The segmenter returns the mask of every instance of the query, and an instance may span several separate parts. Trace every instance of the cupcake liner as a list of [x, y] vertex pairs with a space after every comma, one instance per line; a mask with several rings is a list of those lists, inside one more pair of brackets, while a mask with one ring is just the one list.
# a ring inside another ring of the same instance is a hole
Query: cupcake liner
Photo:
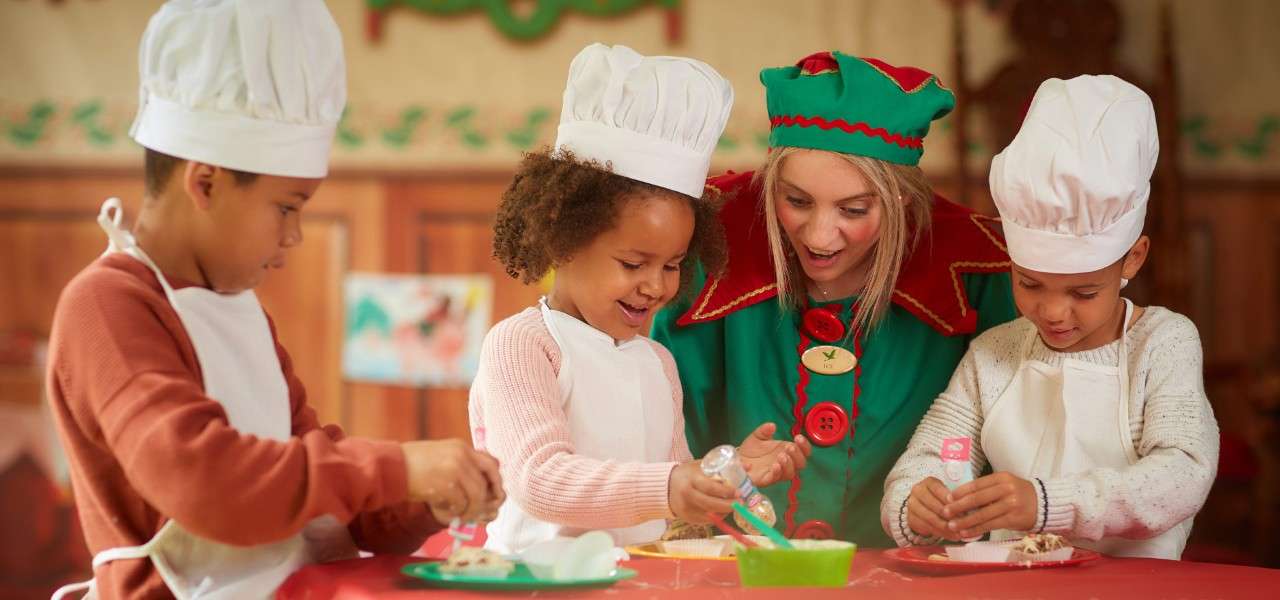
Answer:
[[1068, 560], [1073, 556], [1074, 548], [1069, 545], [1049, 552], [1037, 553], [1028, 553], [1017, 550], [1022, 538], [997, 541], [987, 541], [971, 542], [963, 545], [945, 546], [948, 558], [955, 561], [989, 563], [1002, 562], [1020, 563], [1031, 562], [1056, 562]]
[[1010, 562], [1013, 551], [1009, 544], [1005, 543], [979, 542], [971, 542], [961, 546], [946, 546], [945, 550], [949, 558], [954, 561], [966, 562], [993, 563]]
[[698, 539], [694, 540], [673, 540], [656, 542], [664, 553], [677, 555], [707, 557], [721, 557], [730, 555], [730, 546], [725, 541], [717, 539]]
[[1025, 561], [1034, 562], [1056, 562], [1068, 560], [1071, 558], [1074, 552], [1074, 547], [1067, 546], [1048, 552], [1034, 554], [1015, 551], [1012, 553], [1015, 562], [1021, 562]]
[[[731, 549], [730, 555], [733, 555], [744, 547], [736, 540], [731, 536], [723, 535], [716, 535], [714, 539], [725, 541]], [[769, 548], [774, 548], [773, 542], [766, 537], [754, 535], [746, 535], [746, 537], [760, 547]]]
[[447, 578], [472, 578], [495, 579], [508, 577], [515, 567], [511, 566], [486, 566], [486, 567], [452, 570], [449, 571], [441, 570], [441, 576]]

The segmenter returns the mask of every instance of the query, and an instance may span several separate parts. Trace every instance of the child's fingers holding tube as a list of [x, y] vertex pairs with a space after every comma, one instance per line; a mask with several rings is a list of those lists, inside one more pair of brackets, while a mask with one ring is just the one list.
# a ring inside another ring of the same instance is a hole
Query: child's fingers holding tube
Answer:
[[500, 466], [498, 460], [488, 453], [478, 451], [473, 454], [476, 463], [487, 482], [490, 494], [490, 498], [495, 499], [499, 505], [505, 500], [505, 492], [502, 484], [500, 472]]
[[945, 520], [935, 513], [925, 508], [923, 504], [914, 498], [907, 501], [908, 526], [916, 533], [932, 537], [942, 537], [949, 534]]
[[465, 503], [462, 512], [463, 519], [470, 521], [475, 520], [481, 515], [488, 510], [490, 495], [488, 482], [481, 472], [475, 461], [468, 458], [461, 461], [455, 476], [465, 496]]
[[950, 519], [947, 523], [947, 528], [965, 538], [984, 533], [990, 529], [983, 529], [983, 526], [1006, 516], [1010, 511], [1010, 506], [1003, 498], [985, 505], [959, 517]]
[[690, 494], [690, 503], [693, 508], [692, 512], [698, 520], [694, 522], [703, 523], [710, 522], [710, 518], [706, 516], [708, 512], [719, 515], [727, 514], [732, 511], [732, 500], [709, 494], [704, 493], [694, 488]]
[[692, 481], [692, 488], [702, 494], [727, 500], [731, 503], [736, 497], [736, 493], [734, 489], [726, 483], [720, 480], [698, 472]]
[[911, 491], [909, 497], [922, 505], [926, 509], [935, 514], [941, 516], [946, 505], [946, 497], [947, 489], [940, 481], [931, 477], [916, 484]]
[[1000, 500], [1006, 496], [1007, 491], [999, 487], [986, 487], [964, 496], [952, 502], [946, 503], [941, 514], [948, 519], [954, 519], [979, 508], [987, 506]]

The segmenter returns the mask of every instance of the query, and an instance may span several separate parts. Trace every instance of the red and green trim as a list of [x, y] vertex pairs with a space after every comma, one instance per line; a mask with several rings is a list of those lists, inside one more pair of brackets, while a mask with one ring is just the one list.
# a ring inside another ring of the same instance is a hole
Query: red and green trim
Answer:
[[838, 52], [819, 52], [803, 58], [793, 66], [767, 69], [761, 71], [761, 81], [765, 85], [768, 111], [771, 120], [770, 147], [801, 147], [865, 156], [899, 164], [917, 165], [923, 153], [923, 141], [933, 120], [943, 117], [954, 107], [955, 97], [932, 73], [918, 68], [894, 66], [878, 59], [854, 57]]
[[817, 127], [823, 130], [829, 130], [837, 128], [847, 133], [858, 133], [871, 137], [878, 137], [887, 143], [895, 144], [900, 147], [923, 150], [923, 138], [906, 136], [895, 133], [891, 133], [881, 127], [874, 127], [864, 122], [850, 123], [843, 119], [828, 120], [820, 116], [808, 117], [801, 115], [792, 116], [777, 116], [770, 119], [771, 127]]

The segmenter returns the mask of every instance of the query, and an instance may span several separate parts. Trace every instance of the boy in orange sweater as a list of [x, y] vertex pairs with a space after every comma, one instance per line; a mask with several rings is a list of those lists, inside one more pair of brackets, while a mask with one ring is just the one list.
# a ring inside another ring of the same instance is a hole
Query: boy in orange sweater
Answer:
[[132, 233], [122, 229], [119, 200], [108, 200], [98, 220], [110, 240], [108, 252], [84, 270], [64, 289], [53, 319], [48, 386], [59, 433], [70, 459], [72, 482], [89, 549], [94, 552], [95, 580], [68, 588], [94, 588], [103, 597], [171, 597], [264, 598], [304, 563], [354, 556], [357, 550], [409, 553], [450, 518], [484, 519], [504, 500], [495, 460], [459, 441], [397, 443], [345, 437], [336, 426], [321, 426], [253, 290], [272, 269], [283, 267], [288, 250], [302, 241], [299, 215], [326, 175], [329, 147], [345, 101], [345, 67], [339, 31], [322, 0], [217, 0], [167, 3], [150, 21], [140, 51], [141, 106], [130, 135], [146, 149], [147, 196]]

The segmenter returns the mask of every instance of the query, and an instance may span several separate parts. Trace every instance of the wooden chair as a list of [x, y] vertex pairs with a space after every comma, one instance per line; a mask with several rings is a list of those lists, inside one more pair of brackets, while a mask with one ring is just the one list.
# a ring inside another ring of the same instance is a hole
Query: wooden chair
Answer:
[[[1178, 106], [1171, 9], [1167, 0], [1160, 7], [1161, 44], [1157, 58], [1160, 69], [1157, 81], [1143, 81], [1121, 62], [1116, 51], [1124, 29], [1123, 17], [1112, 0], [1015, 0], [1007, 2], [1009, 31], [1019, 50], [987, 80], [971, 84], [967, 76], [966, 30], [963, 14], [964, 1], [952, 1], [954, 42], [952, 86], [958, 98], [954, 117], [957, 191], [956, 200], [986, 214], [996, 213], [986, 185], [970, 171], [970, 149], [977, 142], [999, 151], [1012, 140], [1040, 83], [1051, 77], [1067, 79], [1082, 74], [1114, 74], [1146, 90], [1154, 101], [1163, 152], [1155, 173], [1146, 229], [1158, 251], [1152, 253], [1148, 267], [1151, 277], [1138, 279], [1128, 295], [1142, 303], [1154, 302], [1187, 314], [1189, 293], [1185, 211], [1181, 199], [1182, 177], [1176, 156], [1179, 145]], [[971, 111], [978, 106], [985, 109], [985, 121], [971, 123]]]

